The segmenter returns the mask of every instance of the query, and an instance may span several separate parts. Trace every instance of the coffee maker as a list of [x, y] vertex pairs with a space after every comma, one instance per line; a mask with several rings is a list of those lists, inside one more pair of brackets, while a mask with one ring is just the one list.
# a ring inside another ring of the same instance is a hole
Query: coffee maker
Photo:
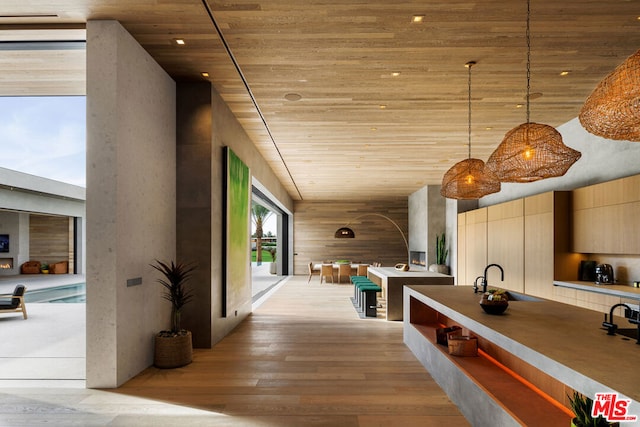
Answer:
[[595, 282], [597, 284], [614, 284], [614, 278], [613, 267], [609, 264], [598, 264], [595, 269], [595, 277], [596, 275]]

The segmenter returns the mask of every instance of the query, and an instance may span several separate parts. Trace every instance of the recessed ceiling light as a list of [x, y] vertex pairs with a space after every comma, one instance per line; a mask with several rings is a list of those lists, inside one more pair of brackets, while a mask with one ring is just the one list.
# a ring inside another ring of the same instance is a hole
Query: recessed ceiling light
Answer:
[[564, 70], [560, 72], [560, 76], [565, 76], [569, 74], [571, 72], [567, 70]]
[[385, 109], [388, 107], [385, 105], [379, 105], [379, 108], [381, 109]]
[[184, 45], [186, 44], [184, 39], [179, 38], [175, 38], [177, 39], [174, 39], [174, 43], [177, 45]]
[[396, 77], [400, 76], [400, 72], [392, 72], [392, 73], [391, 75], [395, 77]]
[[411, 21], [413, 23], [421, 23], [424, 21], [425, 15], [413, 15]]
[[302, 97], [300, 94], [296, 93], [288, 93], [284, 95], [284, 98], [289, 101], [297, 101], [301, 99]]
[[207, 72], [202, 72], [201, 75], [202, 77], [207, 78], [209, 77], [209, 73]]
[[517, 103], [516, 108], [522, 108], [523, 106], [523, 104], [518, 104]]
[[488, 131], [494, 129], [491, 127], [485, 127], [485, 131], [486, 129]]
[[373, 131], [377, 131], [377, 128], [375, 127], [371, 127], [370, 130]]

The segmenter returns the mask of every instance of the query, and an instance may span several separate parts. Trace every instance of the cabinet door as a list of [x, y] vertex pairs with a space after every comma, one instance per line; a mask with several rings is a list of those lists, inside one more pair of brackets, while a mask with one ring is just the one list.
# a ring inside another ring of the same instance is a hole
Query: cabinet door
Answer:
[[500, 271], [496, 268], [491, 269], [488, 275], [489, 287], [497, 287], [520, 292], [524, 292], [524, 230], [523, 199], [512, 201], [488, 207], [487, 239], [488, 247], [487, 258], [488, 264], [496, 263], [503, 267], [504, 273], [504, 281], [500, 282]]
[[525, 246], [524, 263], [524, 276], [525, 286], [523, 291], [528, 294], [550, 299], [553, 297], [552, 289], [554, 276], [553, 220], [553, 213], [548, 213], [529, 216], [525, 216], [524, 233]]
[[457, 237], [457, 255], [456, 262], [457, 274], [455, 275], [456, 285], [465, 285], [469, 284], [466, 275], [466, 213], [462, 213], [457, 215], [458, 221], [457, 228], [458, 232]]
[[483, 208], [467, 212], [466, 221], [466, 237], [465, 241], [466, 247], [466, 284], [472, 285], [476, 277], [482, 275], [487, 262], [487, 208]]
[[634, 176], [578, 189], [573, 191], [573, 248], [574, 252], [589, 253], [620, 254], [640, 254], [640, 181], [640, 176]]
[[627, 203], [621, 206], [620, 218], [620, 226], [622, 234], [621, 245], [621, 253], [626, 254], [640, 254], [640, 202], [633, 202], [631, 203]]

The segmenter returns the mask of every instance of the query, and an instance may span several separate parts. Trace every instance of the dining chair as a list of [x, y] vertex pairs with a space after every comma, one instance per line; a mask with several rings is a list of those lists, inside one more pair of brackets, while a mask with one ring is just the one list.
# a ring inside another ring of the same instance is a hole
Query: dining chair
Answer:
[[309, 275], [308, 279], [308, 283], [309, 283], [313, 275], [318, 275], [320, 274], [320, 270], [314, 268], [314, 264], [313, 262], [309, 262], [308, 267]]
[[347, 281], [350, 282], [349, 278], [351, 275], [351, 264], [349, 263], [342, 263], [338, 265], [338, 283], [342, 283], [342, 277], [347, 277]]
[[[321, 268], [320, 279], [320, 283], [322, 283], [323, 279], [323, 278], [327, 277], [331, 279], [331, 283], [334, 283], [333, 276], [333, 265], [331, 264], [322, 264]], [[326, 278], [325, 280], [325, 284], [327, 282]]]
[[357, 276], [367, 276], [368, 266], [368, 264], [358, 264], [357, 269], [357, 273], [356, 271]]

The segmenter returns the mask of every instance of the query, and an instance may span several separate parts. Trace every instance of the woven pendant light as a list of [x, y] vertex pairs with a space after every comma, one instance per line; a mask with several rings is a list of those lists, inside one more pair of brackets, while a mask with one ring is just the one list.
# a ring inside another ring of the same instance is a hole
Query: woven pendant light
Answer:
[[602, 80], [587, 99], [580, 112], [579, 119], [583, 127], [592, 134], [613, 140], [640, 141], [640, 49], [620, 65], [610, 74]]
[[446, 172], [443, 178], [441, 189], [441, 193], [445, 198], [460, 199], [477, 199], [489, 194], [500, 191], [501, 184], [496, 177], [486, 172], [484, 162], [479, 159], [471, 158], [471, 67], [476, 63], [472, 61], [464, 65], [468, 68], [468, 157], [469, 158], [457, 163]]
[[527, 77], [526, 100], [526, 123], [520, 125], [508, 132], [501, 143], [488, 159], [486, 166], [501, 182], [530, 182], [564, 175], [571, 166], [581, 157], [581, 153], [565, 145], [559, 132], [551, 126], [530, 122], [530, 80], [531, 76], [530, 55], [531, 48], [530, 39], [530, 2], [527, 0], [526, 38], [527, 44]]

